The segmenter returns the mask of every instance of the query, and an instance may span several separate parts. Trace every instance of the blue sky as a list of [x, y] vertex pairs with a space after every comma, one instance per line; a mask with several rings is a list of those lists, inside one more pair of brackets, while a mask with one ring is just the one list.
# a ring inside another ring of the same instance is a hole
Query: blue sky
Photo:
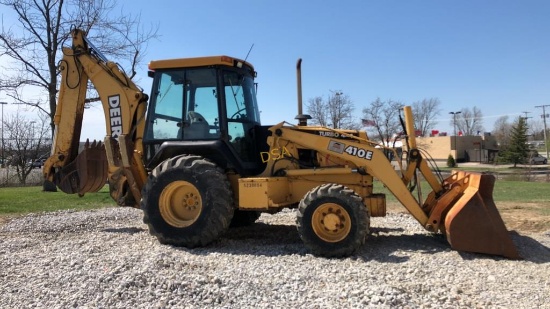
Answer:
[[[425, 98], [438, 97], [441, 102], [441, 120], [436, 129], [451, 132], [448, 112], [476, 106], [483, 111], [485, 131], [491, 131], [497, 116], [508, 115], [513, 119], [526, 111], [539, 120], [542, 112], [536, 105], [550, 104], [550, 1], [445, 1], [437, 0], [409, 1], [263, 1], [259, 0], [241, 1], [156, 1], [137, 0], [123, 5], [134, 14], [140, 13], [143, 25], [158, 24], [160, 39], [150, 42], [142, 69], [138, 73], [138, 84], [150, 92], [150, 81], [146, 75], [147, 60], [225, 54], [243, 59], [253, 43], [254, 47], [248, 58], [258, 72], [258, 98], [263, 124], [272, 124], [285, 120], [293, 122], [296, 114], [296, 59], [303, 58], [302, 73], [304, 102], [315, 96], [327, 96], [331, 90], [341, 90], [353, 101], [357, 118], [361, 118], [362, 110], [377, 98], [397, 100], [407, 105]], [[86, 130], [83, 136], [103, 138], [97, 129]]]
[[525, 111], [542, 114], [534, 105], [550, 104], [550, 1], [301, 1], [256, 1], [227, 2], [215, 1], [163, 1], [161, 5], [151, 5], [149, 1], [135, 1], [131, 7], [142, 11], [143, 23], [159, 23], [160, 40], [150, 44], [146, 58], [153, 59], [224, 54], [244, 58], [253, 43], [254, 47], [248, 59], [258, 71], [258, 96], [263, 124], [269, 124], [285, 120], [292, 121], [296, 113], [296, 87], [295, 66], [297, 58], [303, 58], [303, 93], [304, 101], [315, 96], [328, 95], [330, 90], [342, 90], [354, 103], [357, 115], [376, 98], [398, 100], [405, 104], [431, 97], [440, 98], [442, 105], [441, 121], [438, 127], [442, 130], [449, 130], [449, 112], [476, 106], [483, 111], [485, 130], [490, 131], [496, 118], [501, 115], [510, 115], [513, 119]]

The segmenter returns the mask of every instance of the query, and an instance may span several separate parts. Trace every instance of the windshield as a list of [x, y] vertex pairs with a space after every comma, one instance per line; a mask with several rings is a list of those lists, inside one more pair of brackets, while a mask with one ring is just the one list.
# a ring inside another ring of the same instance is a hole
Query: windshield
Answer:
[[146, 136], [147, 140], [174, 140], [215, 139], [220, 135], [216, 69], [212, 68], [201, 68], [199, 69], [185, 69], [160, 72], [156, 74], [149, 115], [149, 124]]
[[224, 73], [224, 84], [226, 101], [227, 117], [228, 121], [236, 120], [260, 123], [259, 111], [257, 110], [257, 106], [254, 79], [251, 76], [232, 71], [229, 71]]

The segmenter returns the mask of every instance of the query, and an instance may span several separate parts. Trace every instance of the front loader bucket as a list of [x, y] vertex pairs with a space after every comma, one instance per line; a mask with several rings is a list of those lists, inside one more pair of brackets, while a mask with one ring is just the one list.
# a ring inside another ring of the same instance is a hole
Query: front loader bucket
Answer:
[[462, 195], [460, 197], [449, 210], [445, 218], [445, 228], [447, 239], [453, 249], [457, 250], [503, 256], [512, 259], [520, 259], [520, 256], [495, 205], [492, 194], [495, 181], [495, 176], [476, 173], [470, 173], [458, 172], [454, 179], [462, 179], [467, 184]]
[[87, 141], [82, 151], [77, 155], [76, 159], [65, 166], [56, 175], [55, 180], [56, 184], [63, 192], [71, 194], [76, 193], [82, 195], [88, 192], [97, 192], [105, 185], [108, 175], [108, 168], [104, 144], [95, 141], [91, 144]]

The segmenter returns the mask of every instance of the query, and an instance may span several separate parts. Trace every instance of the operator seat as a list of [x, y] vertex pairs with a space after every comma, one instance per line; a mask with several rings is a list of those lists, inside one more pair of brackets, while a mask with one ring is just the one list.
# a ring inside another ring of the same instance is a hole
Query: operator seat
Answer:
[[185, 140], [194, 139], [207, 139], [209, 136], [209, 125], [208, 123], [201, 114], [193, 111], [189, 111], [187, 115], [189, 126], [183, 128], [183, 136]]

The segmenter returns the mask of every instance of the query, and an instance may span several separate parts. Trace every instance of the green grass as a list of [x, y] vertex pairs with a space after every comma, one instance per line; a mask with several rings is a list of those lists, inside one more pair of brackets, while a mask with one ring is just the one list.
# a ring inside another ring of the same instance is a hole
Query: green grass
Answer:
[[[540, 182], [512, 181], [497, 180], [493, 191], [493, 198], [495, 202], [503, 201], [510, 202], [525, 202], [550, 203], [550, 183]], [[375, 181], [374, 189], [376, 193], [385, 193], [388, 201], [394, 202], [397, 201], [393, 195], [377, 181]], [[421, 185], [424, 199], [431, 190], [427, 182], [423, 181]], [[416, 191], [414, 195], [416, 198]]]
[[108, 186], [106, 186], [96, 193], [88, 193], [81, 197], [76, 194], [67, 194], [60, 191], [56, 192], [43, 192], [41, 187], [18, 187], [0, 188], [0, 215], [14, 215], [38, 212], [72, 209], [79, 210], [116, 206], [116, 204], [109, 195]]
[[496, 172], [515, 173], [519, 173], [536, 170], [539, 171], [545, 171], [549, 168], [545, 166], [537, 166], [533, 165], [529, 166], [519, 166], [514, 168], [507, 166], [501, 166], [497, 165], [489, 167], [485, 166], [478, 167], [474, 166], [462, 166], [458, 165], [460, 166], [451, 168], [444, 166], [439, 166], [439, 170], [444, 171], [459, 170], [477, 172]]
[[[43, 192], [41, 187], [20, 187], [0, 188], [0, 215], [14, 215], [38, 212], [44, 212], [69, 209], [81, 210], [116, 206], [116, 204], [111, 198], [108, 192], [108, 186], [106, 186], [96, 193], [89, 193], [80, 198], [77, 194], [66, 194], [60, 191], [56, 192]], [[501, 180], [497, 180], [493, 193], [493, 197], [496, 202], [504, 201], [511, 202], [523, 202], [550, 203], [550, 184], [542, 182], [509, 181]], [[375, 181], [375, 187], [374, 189], [376, 193], [385, 193], [387, 198], [388, 202], [396, 202], [395, 198], [379, 181]], [[424, 198], [431, 191], [427, 183], [423, 182], [422, 186]]]
[[544, 182], [536, 182], [514, 181], [499, 180], [495, 183], [495, 187], [493, 191], [493, 197], [495, 201], [524, 202], [550, 202], [550, 183]]

